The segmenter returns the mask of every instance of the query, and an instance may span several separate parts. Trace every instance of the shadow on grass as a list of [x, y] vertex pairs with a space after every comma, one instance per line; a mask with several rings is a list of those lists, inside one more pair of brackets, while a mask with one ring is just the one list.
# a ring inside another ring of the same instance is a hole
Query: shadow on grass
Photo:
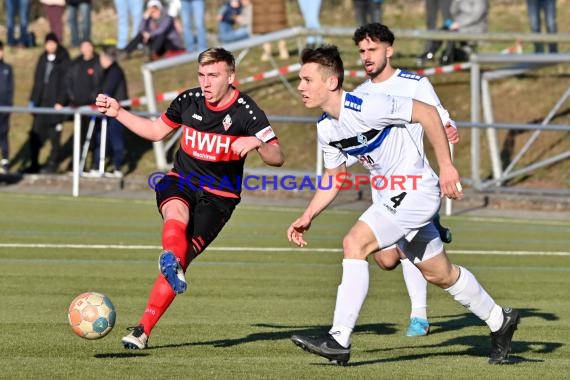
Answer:
[[[380, 359], [349, 363], [348, 366], [357, 366], [399, 361], [424, 359], [431, 357], [457, 356], [462, 355], [481, 357], [488, 357], [490, 350], [490, 339], [487, 333], [483, 335], [470, 335], [457, 337], [433, 344], [423, 345], [415, 345], [369, 350], [365, 352], [385, 352], [406, 349], [437, 349], [448, 346], [465, 346], [466, 348], [461, 351], [439, 352], [403, 355]], [[528, 341], [517, 341], [515, 332], [512, 344], [512, 351], [507, 363], [502, 364], [511, 365], [523, 362], [543, 362], [543, 359], [528, 359], [516, 354], [529, 353], [551, 353], [564, 345], [558, 342]], [[461, 314], [431, 317], [430, 326], [430, 335], [448, 331], [458, 330], [465, 327], [481, 324], [480, 320], [470, 312]], [[537, 317], [547, 321], [555, 321], [560, 318], [553, 313], [545, 312], [532, 308], [521, 308], [520, 311], [522, 327], [524, 328], [524, 318]], [[441, 322], [433, 322], [434, 319], [447, 319]], [[435, 325], [438, 329], [432, 329]]]
[[[409, 355], [401, 355], [370, 360], [349, 362], [348, 366], [354, 366], [371, 365], [390, 362], [419, 360], [434, 357], [448, 357], [467, 356], [480, 357], [486, 361], [490, 351], [490, 339], [487, 333], [479, 335], [469, 335], [453, 338], [432, 344], [382, 348], [364, 351], [370, 353], [377, 353], [411, 349], [434, 349], [435, 352], [421, 353]], [[265, 329], [266, 331], [253, 333], [241, 338], [231, 339], [225, 339], [154, 346], [148, 349], [172, 348], [210, 345], [216, 347], [230, 347], [251, 342], [286, 340], [296, 334], [309, 336], [321, 334], [329, 330], [330, 325], [319, 325], [298, 327], [269, 324], [255, 324], [251, 327]], [[525, 359], [521, 354], [530, 352], [537, 353], [551, 353], [564, 345], [559, 342], [527, 341], [517, 341], [516, 332], [512, 344], [512, 351], [507, 362], [502, 365], [512, 365], [524, 362], [543, 362], [543, 359]], [[483, 323], [471, 313], [462, 313], [462, 314], [438, 316], [432, 316], [431, 326], [436, 327], [430, 335], [448, 331], [458, 330]], [[374, 324], [365, 324], [356, 326], [355, 333], [385, 335], [394, 334], [400, 331], [391, 323], [378, 323]], [[536, 317], [548, 321], [555, 321], [560, 318], [553, 313], [546, 312], [531, 308], [523, 308], [519, 310], [523, 327], [525, 318]], [[437, 352], [443, 347], [452, 347], [461, 346], [466, 348], [445, 352]], [[314, 365], [330, 365], [330, 363], [318, 363]], [[446, 319], [440, 322], [433, 322], [441, 319]], [[418, 343], [418, 339], [413, 339], [414, 343]], [[111, 353], [107, 357], [113, 357]]]
[[[255, 324], [254, 327], [276, 330], [278, 331], [266, 331], [253, 333], [241, 338], [231, 339], [224, 339], [199, 342], [163, 345], [150, 347], [149, 349], [168, 348], [191, 346], [211, 345], [215, 347], [229, 347], [237, 345], [259, 341], [274, 341], [288, 339], [293, 335], [297, 334], [304, 335], [318, 335], [322, 334], [330, 329], [328, 325], [297, 327], [266, 324]], [[393, 324], [386, 324], [380, 323], [378, 324], [368, 324], [357, 326], [354, 332], [361, 333], [367, 333], [383, 335], [394, 334], [397, 330]]]
[[[403, 361], [409, 361], [429, 358], [432, 357], [455, 357], [464, 355], [476, 357], [487, 358], [490, 352], [490, 338], [486, 335], [469, 335], [450, 339], [445, 341], [427, 345], [419, 345], [395, 347], [384, 349], [369, 350], [365, 352], [385, 352], [406, 349], [434, 349], [439, 350], [443, 347], [460, 346], [465, 346], [464, 350], [456, 350], [445, 352], [441, 352], [425, 353], [409, 355], [402, 355], [373, 360], [362, 361], [349, 363], [349, 366], [354, 366]], [[507, 362], [502, 364], [511, 365], [524, 362], [543, 362], [543, 359], [528, 359], [518, 355], [531, 352], [538, 353], [551, 353], [559, 348], [564, 344], [556, 342], [526, 341], [516, 341], [516, 332], [512, 344], [512, 350]], [[541, 347], [536, 350], [536, 346]]]
[[[440, 333], [448, 331], [458, 330], [463, 328], [482, 324], [482, 321], [472, 313], [461, 313], [463, 314], [435, 316], [430, 316], [430, 335], [434, 335]], [[524, 327], [524, 319], [532, 317], [540, 318], [546, 321], [554, 321], [559, 320], [559, 317], [553, 313], [543, 311], [533, 308], [517, 308], [521, 317], [521, 322]]]

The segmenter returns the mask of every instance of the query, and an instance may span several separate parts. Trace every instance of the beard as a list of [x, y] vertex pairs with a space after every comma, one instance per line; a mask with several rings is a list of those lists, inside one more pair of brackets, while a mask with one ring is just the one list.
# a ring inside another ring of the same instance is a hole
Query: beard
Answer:
[[372, 79], [373, 79], [380, 75], [383, 72], [387, 65], [387, 61], [385, 61], [380, 65], [376, 67], [376, 68], [371, 71], [367, 73], [371, 80]]

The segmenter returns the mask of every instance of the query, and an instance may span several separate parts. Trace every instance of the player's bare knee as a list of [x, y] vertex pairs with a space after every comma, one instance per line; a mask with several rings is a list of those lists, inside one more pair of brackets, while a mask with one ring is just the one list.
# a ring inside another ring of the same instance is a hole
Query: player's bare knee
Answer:
[[400, 262], [399, 257], [395, 256], [390, 253], [387, 253], [383, 251], [379, 251], [374, 254], [374, 259], [377, 264], [381, 269], [386, 270], [392, 270], [397, 267]]
[[187, 223], [189, 218], [189, 213], [188, 206], [183, 202], [177, 199], [171, 199], [162, 205], [161, 210], [164, 220], [172, 220], [172, 219]]
[[359, 239], [357, 239], [355, 235], [349, 233], [344, 237], [343, 242], [343, 250], [345, 259], [365, 259], [368, 255], [366, 248]]

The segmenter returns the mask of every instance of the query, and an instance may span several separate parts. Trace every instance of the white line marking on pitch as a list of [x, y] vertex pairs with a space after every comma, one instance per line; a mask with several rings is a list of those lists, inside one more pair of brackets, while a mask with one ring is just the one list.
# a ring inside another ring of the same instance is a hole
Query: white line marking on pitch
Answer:
[[[161, 246], [151, 245], [140, 245], [86, 244], [54, 244], [32, 243], [0, 243], [0, 248], [16, 248], [39, 249], [105, 249], [128, 250], [161, 250]], [[343, 251], [339, 248], [316, 248], [276, 247], [222, 247], [210, 247], [206, 250], [213, 251], [226, 251], [275, 252], [308, 252], [339, 253]], [[570, 252], [560, 251], [511, 251], [489, 250], [448, 250], [447, 252], [452, 254], [489, 255], [540, 256], [570, 256]]]

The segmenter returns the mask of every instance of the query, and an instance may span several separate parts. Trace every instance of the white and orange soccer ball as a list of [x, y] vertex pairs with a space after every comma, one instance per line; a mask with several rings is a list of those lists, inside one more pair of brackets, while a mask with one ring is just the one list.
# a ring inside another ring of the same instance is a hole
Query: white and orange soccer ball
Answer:
[[68, 311], [68, 319], [72, 329], [75, 334], [83, 338], [91, 340], [101, 338], [105, 336], [111, 331], [115, 324], [116, 314], [114, 306], [111, 301], [106, 295], [96, 292], [87, 292], [79, 295], [71, 302]]

